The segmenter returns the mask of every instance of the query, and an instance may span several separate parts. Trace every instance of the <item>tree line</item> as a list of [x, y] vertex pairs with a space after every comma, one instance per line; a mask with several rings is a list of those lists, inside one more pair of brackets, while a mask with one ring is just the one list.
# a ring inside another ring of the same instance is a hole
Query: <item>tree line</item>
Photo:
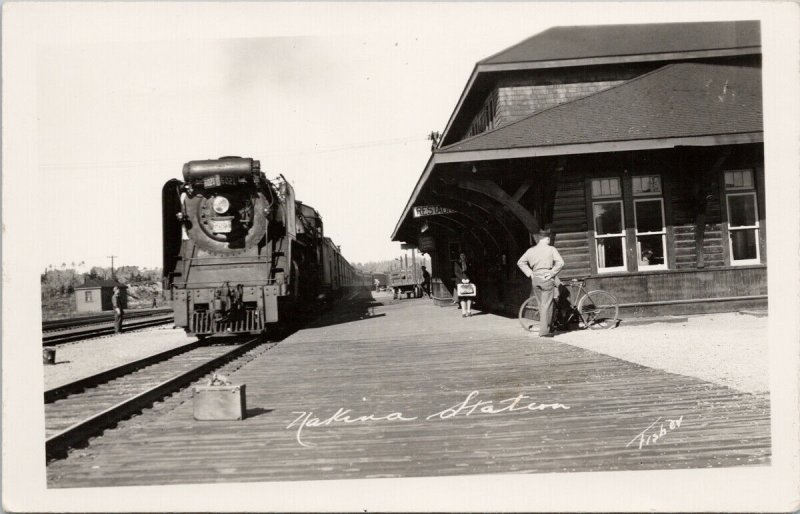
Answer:
[[[352, 266], [359, 271], [366, 273], [386, 273], [392, 271], [406, 268], [404, 259], [402, 265], [398, 259], [388, 259], [390, 260], [363, 262], [365, 263], [355, 262]], [[421, 255], [417, 255], [416, 260], [416, 267], [423, 265], [429, 266], [429, 259], [425, 258]], [[412, 268], [412, 261], [410, 256], [407, 258], [408, 268]]]
[[41, 280], [41, 291], [42, 297], [63, 296], [68, 296], [74, 293], [75, 288], [81, 286], [88, 280], [110, 280], [115, 279], [121, 283], [128, 285], [160, 285], [162, 272], [160, 268], [141, 268], [137, 266], [122, 266], [114, 268], [113, 275], [110, 267], [104, 267], [94, 266], [87, 272], [78, 271], [83, 267], [83, 262], [68, 268], [65, 262], [61, 267], [54, 265], [49, 265], [40, 276]]

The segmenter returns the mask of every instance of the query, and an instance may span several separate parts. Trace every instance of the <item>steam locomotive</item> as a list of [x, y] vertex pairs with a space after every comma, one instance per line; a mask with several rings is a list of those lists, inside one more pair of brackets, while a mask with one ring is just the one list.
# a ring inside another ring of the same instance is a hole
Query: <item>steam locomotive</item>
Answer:
[[163, 224], [163, 286], [173, 306], [175, 326], [184, 328], [188, 335], [203, 337], [216, 334], [264, 334], [270, 325], [307, 312], [355, 287], [369, 285], [370, 277], [358, 272], [343, 258], [339, 249], [324, 233], [322, 218], [314, 208], [296, 200], [293, 188], [283, 177], [270, 181], [261, 170], [259, 161], [249, 158], [224, 157], [214, 160], [190, 161], [183, 166], [183, 181], [171, 179], [162, 188]]

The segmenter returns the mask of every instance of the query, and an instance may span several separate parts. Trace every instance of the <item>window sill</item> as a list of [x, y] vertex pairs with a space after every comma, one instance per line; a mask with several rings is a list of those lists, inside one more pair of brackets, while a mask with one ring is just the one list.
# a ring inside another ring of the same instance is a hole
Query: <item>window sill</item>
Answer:
[[610, 268], [608, 269], [602, 269], [598, 270], [597, 275], [608, 276], [614, 274], [628, 274], [627, 270], [624, 268]]
[[[682, 269], [668, 269], [627, 271], [617, 272], [600, 272], [590, 275], [586, 278], [602, 278], [625, 277], [644, 275], [660, 275], [694, 273], [710, 271], [722, 271], [736, 269], [736, 270], [751, 269], [766, 269], [768, 265], [759, 263], [759, 264], [720, 266], [700, 268]], [[566, 275], [561, 278], [571, 278]]]
[[731, 267], [742, 268], [742, 267], [755, 266], [760, 264], [760, 262], [755, 260], [749, 260], [745, 261], [732, 261], [731, 263]]
[[667, 267], [664, 265], [656, 265], [648, 266], [640, 265], [638, 270], [636, 271], [639, 272], [664, 271], [669, 271]]

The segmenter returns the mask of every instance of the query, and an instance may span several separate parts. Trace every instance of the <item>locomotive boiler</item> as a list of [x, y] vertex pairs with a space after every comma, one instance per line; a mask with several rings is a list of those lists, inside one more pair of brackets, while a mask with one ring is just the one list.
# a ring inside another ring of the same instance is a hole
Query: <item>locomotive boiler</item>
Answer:
[[183, 327], [188, 334], [202, 337], [214, 334], [257, 334], [266, 332], [270, 324], [306, 313], [361, 280], [333, 243], [324, 236], [322, 219], [315, 209], [296, 200], [293, 188], [284, 178], [270, 181], [260, 169], [259, 161], [250, 158], [224, 157], [219, 159], [191, 161], [183, 166], [183, 181], [172, 179], [162, 189], [163, 221], [163, 259], [164, 289], [172, 303], [176, 327]]

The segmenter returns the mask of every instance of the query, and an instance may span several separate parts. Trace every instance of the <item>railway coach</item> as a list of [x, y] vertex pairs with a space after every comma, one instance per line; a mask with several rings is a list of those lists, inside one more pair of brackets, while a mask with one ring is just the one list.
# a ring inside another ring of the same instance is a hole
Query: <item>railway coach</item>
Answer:
[[325, 300], [337, 297], [346, 290], [359, 285], [356, 271], [342, 256], [339, 248], [324, 235], [322, 218], [314, 208], [296, 200], [294, 189], [283, 176], [270, 181], [261, 170], [259, 161], [250, 158], [224, 157], [219, 159], [191, 161], [183, 166], [183, 180], [171, 179], [162, 188], [164, 289], [172, 304], [176, 327], [184, 328], [187, 334], [202, 337], [215, 334], [257, 334], [266, 332], [270, 324], [313, 311]]

